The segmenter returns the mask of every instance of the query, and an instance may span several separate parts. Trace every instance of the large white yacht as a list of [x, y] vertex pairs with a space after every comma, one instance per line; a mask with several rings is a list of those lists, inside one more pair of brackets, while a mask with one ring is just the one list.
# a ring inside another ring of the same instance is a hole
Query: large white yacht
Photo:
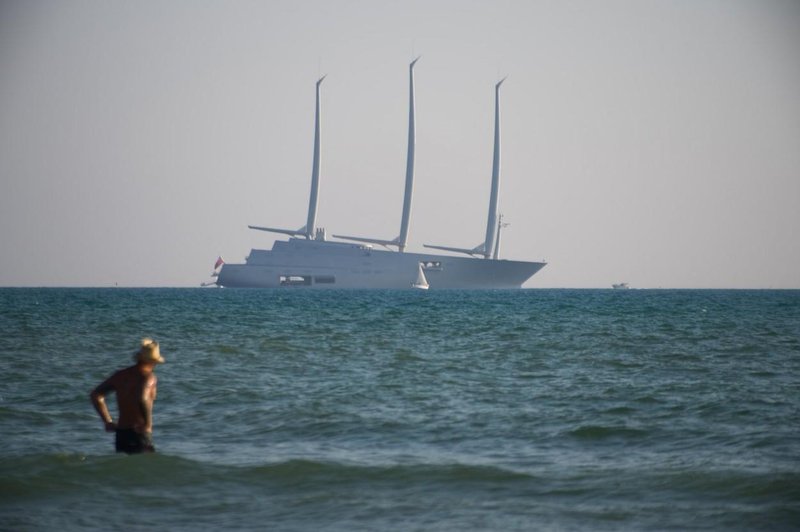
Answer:
[[392, 240], [341, 235], [331, 235], [347, 242], [328, 240], [326, 231], [316, 225], [320, 172], [320, 88], [325, 76], [316, 81], [316, 113], [311, 188], [306, 226], [296, 230], [248, 226], [252, 229], [289, 235], [289, 240], [276, 240], [271, 250], [252, 249], [244, 264], [223, 264], [215, 274], [217, 286], [263, 288], [277, 287], [395, 289], [415, 289], [424, 284], [431, 289], [497, 289], [518, 288], [544, 266], [545, 262], [530, 262], [499, 259], [500, 231], [504, 225], [498, 215], [498, 199], [500, 172], [500, 117], [499, 94], [503, 79], [495, 85], [495, 110], [494, 149], [491, 191], [485, 241], [473, 248], [424, 245], [428, 248], [468, 255], [464, 256], [406, 252], [409, 230], [414, 180], [415, 136], [414, 70], [418, 58], [409, 64], [409, 110], [408, 145], [405, 190], [400, 235]]

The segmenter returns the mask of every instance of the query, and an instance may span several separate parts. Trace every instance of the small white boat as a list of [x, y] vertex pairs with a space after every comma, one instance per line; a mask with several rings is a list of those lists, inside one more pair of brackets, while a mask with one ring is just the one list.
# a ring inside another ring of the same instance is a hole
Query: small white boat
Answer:
[[429, 285], [425, 276], [422, 263], [418, 263], [418, 275], [416, 281], [412, 283], [412, 287], [416, 289], [427, 290], [429, 289]]
[[616, 290], [623, 289], [629, 289], [629, 287], [628, 283], [624, 282], [622, 283], [620, 283], [612, 284], [612, 288]]

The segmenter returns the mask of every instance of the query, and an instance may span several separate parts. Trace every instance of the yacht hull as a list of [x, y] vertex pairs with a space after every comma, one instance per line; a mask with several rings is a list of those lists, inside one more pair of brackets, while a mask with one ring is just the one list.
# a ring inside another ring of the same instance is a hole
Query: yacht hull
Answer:
[[503, 289], [518, 288], [544, 266], [545, 262], [530, 262], [463, 257], [421, 253], [404, 253], [377, 249], [358, 244], [292, 238], [287, 241], [275, 241], [272, 250], [253, 249], [244, 264], [224, 264], [215, 282], [222, 287], [257, 288], [368, 289], [412, 289], [422, 262], [425, 276], [431, 289]]

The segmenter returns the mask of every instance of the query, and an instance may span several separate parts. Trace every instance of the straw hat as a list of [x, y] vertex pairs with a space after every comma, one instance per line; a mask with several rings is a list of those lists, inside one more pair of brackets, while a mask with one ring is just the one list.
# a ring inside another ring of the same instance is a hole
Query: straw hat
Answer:
[[150, 338], [143, 338], [141, 342], [141, 346], [134, 356], [134, 360], [138, 362], [151, 363], [164, 363], [165, 359], [161, 356], [158, 342]]

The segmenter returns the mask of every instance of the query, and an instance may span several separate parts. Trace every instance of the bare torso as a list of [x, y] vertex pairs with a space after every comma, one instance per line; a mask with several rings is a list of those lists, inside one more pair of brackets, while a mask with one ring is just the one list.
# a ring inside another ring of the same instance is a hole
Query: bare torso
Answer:
[[[152, 370], [152, 365], [144, 364], [138, 364], [118, 371], [98, 386], [92, 393], [92, 400], [95, 407], [107, 425], [113, 424], [115, 429], [132, 429], [139, 433], [152, 432], [152, 410], [156, 395], [157, 379]], [[117, 422], [113, 423], [105, 403], [105, 396], [110, 392], [115, 392], [119, 413]]]

